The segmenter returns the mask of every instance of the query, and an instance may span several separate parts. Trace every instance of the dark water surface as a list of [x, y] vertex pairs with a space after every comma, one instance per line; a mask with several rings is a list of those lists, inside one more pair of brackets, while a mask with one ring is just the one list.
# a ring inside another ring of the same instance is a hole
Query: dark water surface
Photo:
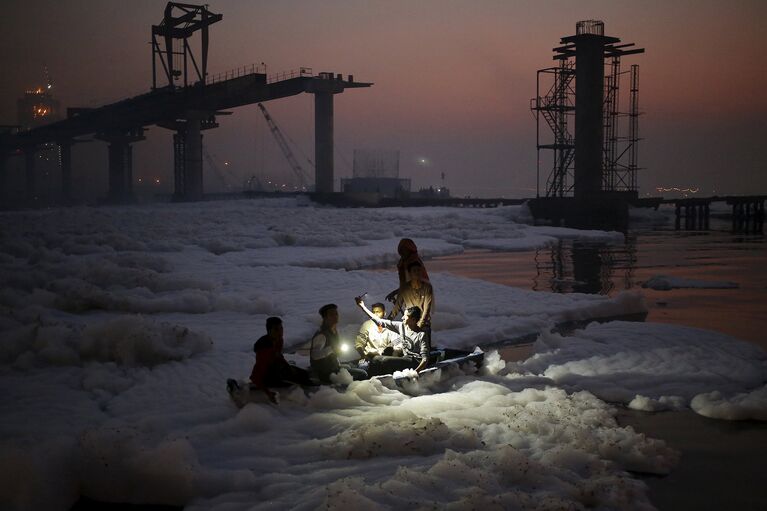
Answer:
[[[639, 289], [645, 297], [649, 311], [647, 321], [679, 324], [719, 331], [767, 348], [767, 245], [764, 234], [731, 233], [726, 230], [704, 231], [635, 230], [629, 232], [624, 243], [607, 245], [567, 240], [550, 247], [523, 252], [468, 251], [464, 254], [433, 259], [426, 262], [430, 272], [444, 272], [542, 292], [616, 294], [627, 289]], [[650, 437], [662, 439], [681, 453], [681, 461], [667, 477], [642, 477], [650, 488], [649, 497], [658, 510], [738, 509], [743, 510], [767, 509], [767, 486], [762, 484], [767, 430], [765, 423], [756, 421], [725, 421], [706, 418], [689, 411], [649, 413], [620, 408], [617, 419], [622, 426], [631, 426]], [[658, 274], [688, 279], [736, 282], [738, 289], [677, 289], [661, 291], [641, 287], [643, 282]], [[506, 347], [501, 352], [505, 360], [520, 360], [532, 355], [532, 345]]]
[[[571, 293], [592, 293], [612, 296], [627, 289], [640, 289], [646, 299], [649, 310], [647, 321], [678, 324], [719, 331], [758, 344], [767, 350], [767, 245], [764, 234], [731, 233], [725, 230], [698, 231], [651, 230], [633, 230], [628, 233], [624, 243], [610, 245], [570, 240], [559, 241], [555, 246], [521, 252], [497, 252], [482, 250], [472, 250], [459, 255], [431, 259], [426, 263], [429, 271], [444, 272], [542, 292]], [[738, 289], [673, 289], [665, 292], [641, 287], [642, 283], [657, 275], [720, 282], [724, 281], [738, 283]]]

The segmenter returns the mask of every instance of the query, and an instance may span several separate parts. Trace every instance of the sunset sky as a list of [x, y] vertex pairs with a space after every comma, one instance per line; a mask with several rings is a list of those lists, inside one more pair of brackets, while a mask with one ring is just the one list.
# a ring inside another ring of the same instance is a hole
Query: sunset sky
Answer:
[[[574, 34], [577, 20], [602, 19], [607, 34], [647, 49], [645, 54], [624, 58], [625, 68], [634, 63], [640, 66], [641, 143], [639, 153], [641, 194], [653, 193], [656, 186], [700, 187], [703, 193], [767, 193], [764, 141], [767, 137], [767, 57], [764, 50], [767, 2], [761, 1], [426, 1], [209, 1], [210, 11], [223, 14], [223, 21], [212, 26], [209, 73], [264, 62], [271, 73], [304, 67], [353, 75], [356, 80], [375, 82], [373, 88], [347, 91], [335, 99], [336, 178], [350, 175], [354, 148], [399, 149], [401, 177], [412, 177], [414, 187], [440, 183], [440, 173], [455, 195], [524, 197], [535, 195], [535, 121], [529, 109], [538, 69], [553, 65], [552, 50], [562, 37]], [[16, 123], [16, 100], [24, 90], [42, 81], [45, 64], [55, 81], [55, 93], [65, 106], [96, 106], [148, 91], [151, 83], [150, 25], [160, 23], [165, 1], [13, 1], [6, 1], [0, 25], [2, 72], [0, 79], [0, 124]], [[233, 182], [252, 174], [289, 176], [289, 170], [254, 105], [220, 119], [221, 127], [205, 133], [206, 148], [220, 164], [228, 160]], [[308, 94], [266, 104], [280, 126], [308, 156], [313, 157], [313, 100]], [[134, 175], [169, 180], [172, 163], [171, 132], [152, 126], [147, 141], [134, 146]], [[74, 164], [82, 180], [85, 174], [105, 182], [106, 146], [98, 142], [77, 147]]]

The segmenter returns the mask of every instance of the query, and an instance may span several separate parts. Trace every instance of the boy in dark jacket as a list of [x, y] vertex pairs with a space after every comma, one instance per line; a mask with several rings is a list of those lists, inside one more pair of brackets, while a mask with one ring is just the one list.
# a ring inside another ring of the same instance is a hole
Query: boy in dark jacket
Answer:
[[283, 356], [283, 327], [282, 320], [277, 317], [269, 317], [266, 321], [267, 334], [258, 339], [254, 345], [256, 360], [250, 378], [253, 386], [264, 391], [270, 401], [276, 402], [276, 394], [268, 387], [286, 387], [294, 384], [305, 385], [311, 385], [308, 371], [296, 367], [288, 363]]

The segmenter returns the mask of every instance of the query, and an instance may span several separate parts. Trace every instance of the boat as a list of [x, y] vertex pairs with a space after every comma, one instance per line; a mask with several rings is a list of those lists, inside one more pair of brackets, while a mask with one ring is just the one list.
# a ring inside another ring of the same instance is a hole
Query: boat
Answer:
[[[478, 347], [471, 351], [447, 348], [440, 348], [430, 351], [430, 362], [428, 367], [417, 373], [413, 370], [398, 371], [391, 374], [379, 375], [370, 378], [380, 380], [387, 387], [397, 386], [401, 388], [405, 384], [415, 381], [424, 376], [449, 367], [467, 368], [466, 367], [480, 368], [483, 362], [485, 353]], [[227, 392], [234, 403], [240, 408], [249, 403], [257, 403], [272, 404], [261, 389], [257, 389], [247, 380], [227, 379]], [[269, 389], [281, 393], [287, 393], [298, 387], [302, 388], [307, 396], [312, 394], [323, 385], [317, 379], [317, 385], [308, 386], [296, 384], [288, 387]], [[333, 385], [337, 390], [342, 391], [346, 389], [347, 385]]]

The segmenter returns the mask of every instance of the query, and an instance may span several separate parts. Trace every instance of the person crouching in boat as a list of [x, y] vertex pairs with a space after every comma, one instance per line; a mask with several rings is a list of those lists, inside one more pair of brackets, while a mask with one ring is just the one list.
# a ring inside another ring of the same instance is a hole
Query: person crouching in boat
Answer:
[[[361, 358], [369, 362], [377, 356], [388, 355], [392, 355], [394, 346], [397, 342], [399, 338], [396, 333], [382, 326], [377, 324], [371, 319], [367, 319], [360, 327], [355, 343], [355, 347]], [[372, 312], [380, 319], [383, 319], [386, 311], [383, 303], [374, 303], [371, 308]]]
[[284, 332], [282, 320], [278, 317], [269, 317], [266, 321], [266, 328], [267, 334], [259, 338], [254, 344], [254, 349], [256, 360], [250, 378], [254, 387], [263, 390], [269, 400], [276, 403], [276, 394], [268, 387], [287, 387], [295, 384], [304, 385], [311, 385], [308, 371], [294, 366], [288, 363], [283, 356]]
[[339, 363], [338, 356], [342, 351], [343, 347], [337, 329], [339, 318], [337, 304], [326, 304], [319, 309], [319, 313], [322, 318], [320, 329], [314, 335], [311, 341], [310, 358], [311, 368], [323, 383], [331, 383], [330, 375], [337, 372], [342, 368], [347, 369], [354, 380], [363, 380], [368, 378], [367, 373], [362, 369]]
[[423, 370], [427, 366], [430, 350], [430, 336], [428, 331], [422, 329], [418, 325], [422, 312], [416, 305], [405, 310], [402, 321], [395, 321], [380, 318], [366, 307], [361, 296], [355, 298], [355, 302], [372, 321], [396, 333], [399, 337], [398, 344], [395, 348], [395, 355], [401, 354], [401, 356], [377, 356], [370, 362], [369, 371], [371, 375], [386, 374], [399, 370], [413, 368], [417, 371]]

